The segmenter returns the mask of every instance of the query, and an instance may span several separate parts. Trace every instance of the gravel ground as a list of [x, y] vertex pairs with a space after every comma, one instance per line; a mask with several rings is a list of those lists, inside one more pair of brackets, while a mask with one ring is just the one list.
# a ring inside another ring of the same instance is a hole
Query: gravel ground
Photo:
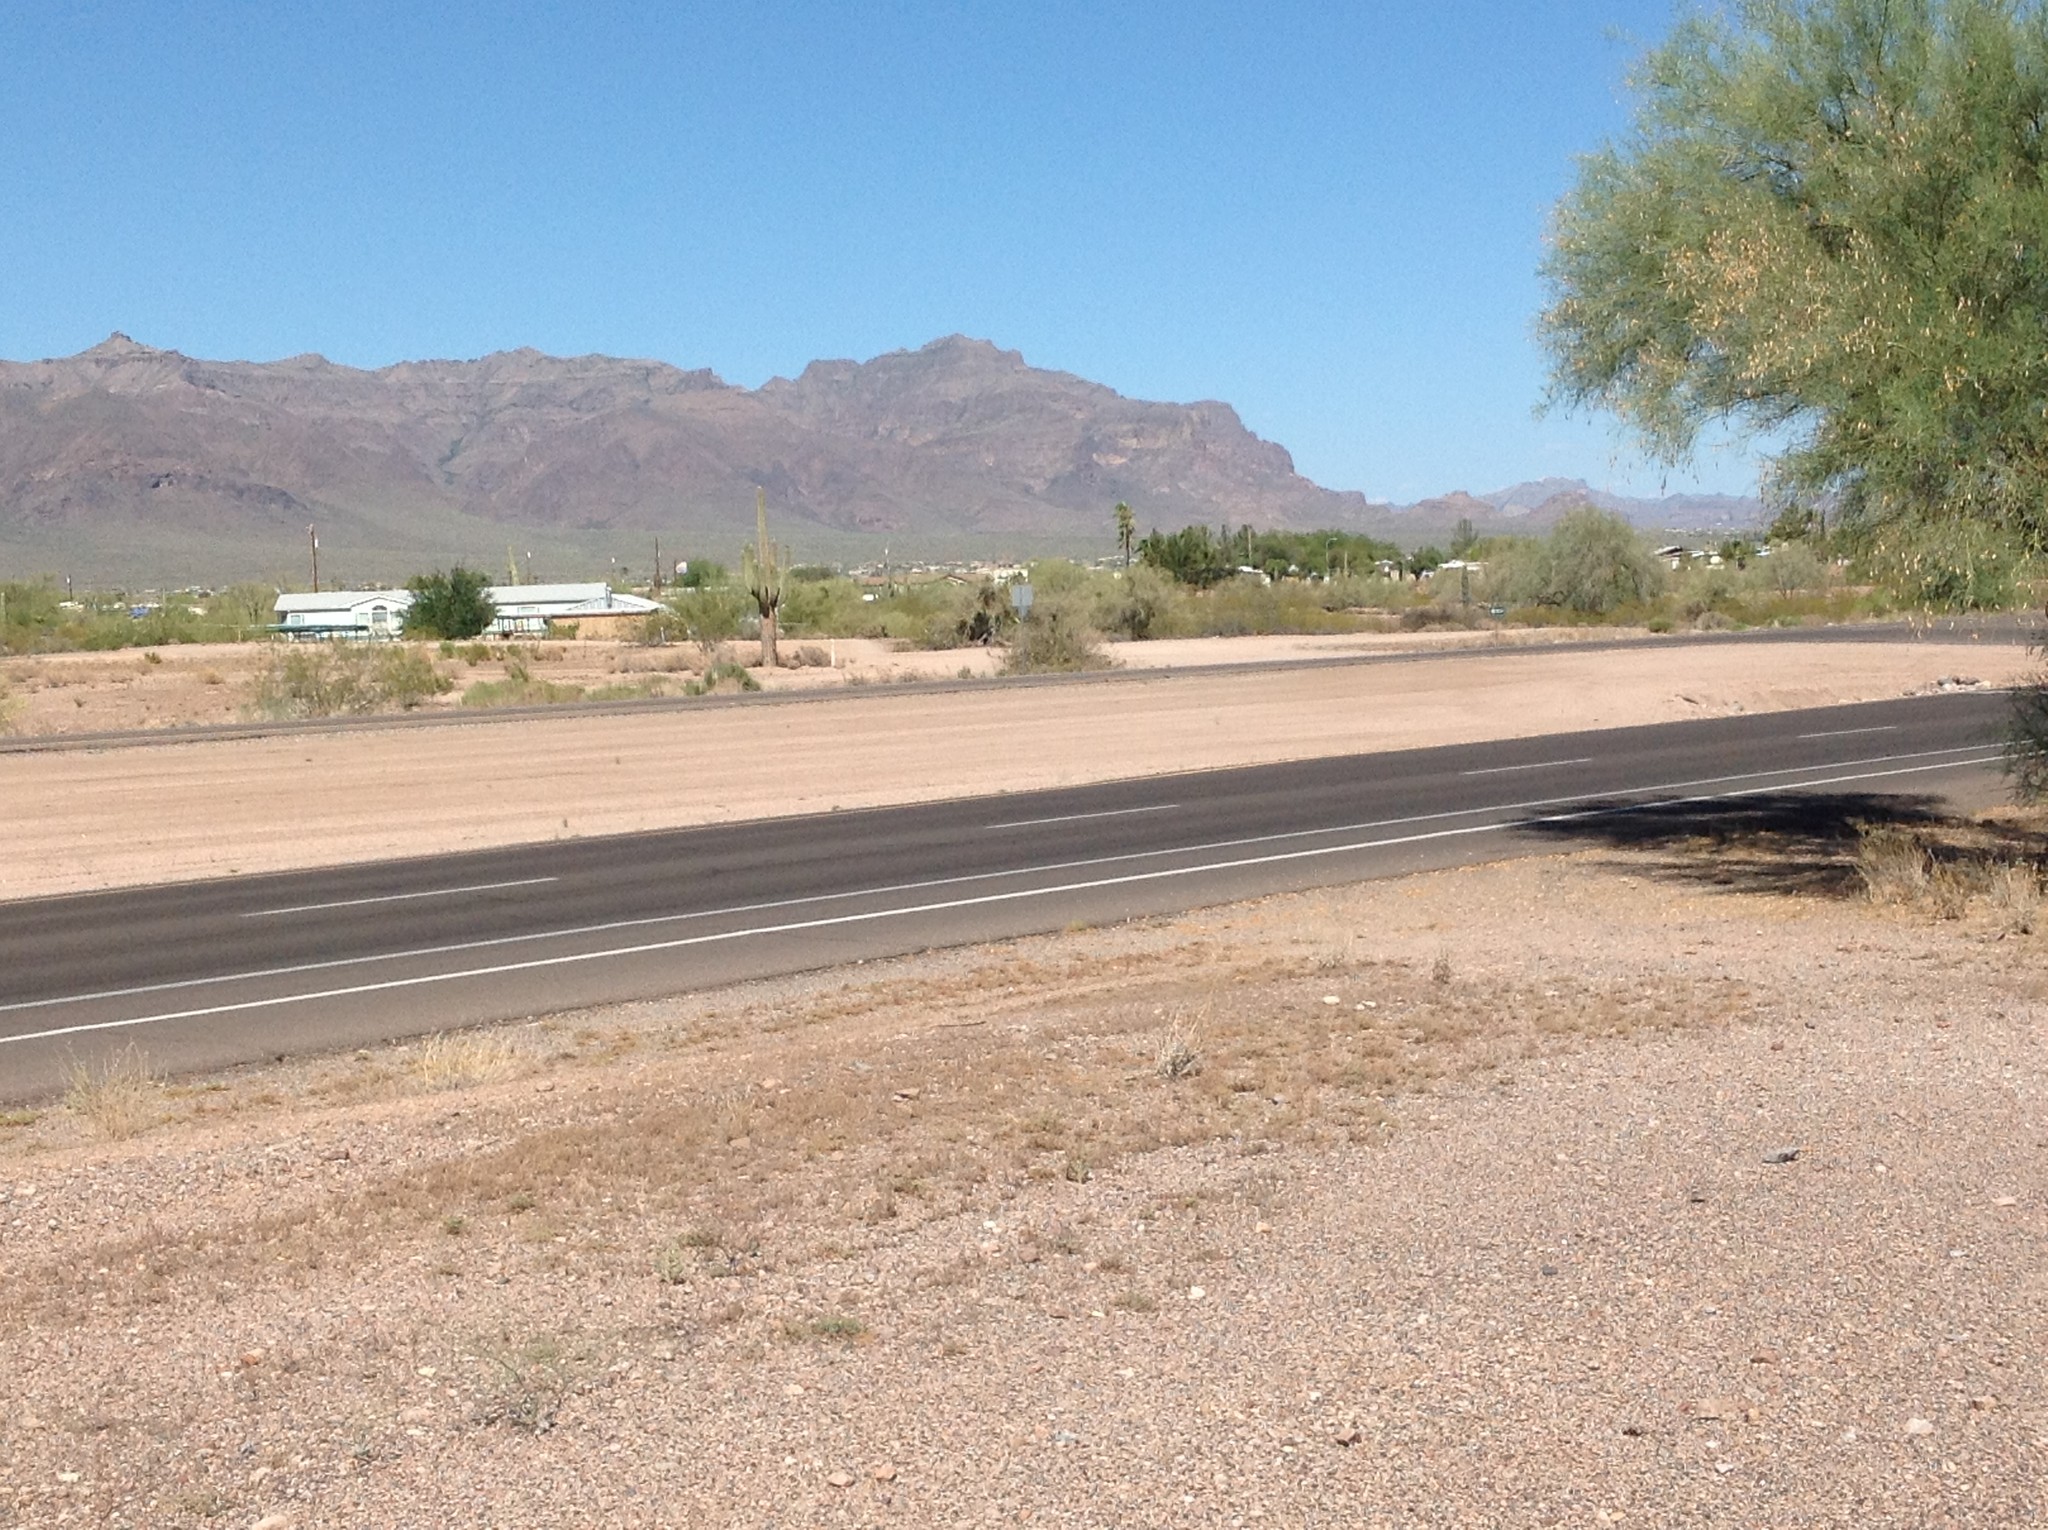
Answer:
[[[1322, 892], [547, 1021], [457, 1050], [402, 1049], [145, 1088], [140, 1116], [88, 1095], [0, 1131], [0, 1524], [160, 1526], [985, 1525], [2031, 1525], [2048, 1521], [2048, 1246], [2040, 940], [1983, 906], [1947, 923], [1820, 890], [1787, 897], [1671, 846], [1654, 855], [1590, 852]], [[1175, 1081], [1158, 1064], [1179, 1042], [1197, 1065]]]

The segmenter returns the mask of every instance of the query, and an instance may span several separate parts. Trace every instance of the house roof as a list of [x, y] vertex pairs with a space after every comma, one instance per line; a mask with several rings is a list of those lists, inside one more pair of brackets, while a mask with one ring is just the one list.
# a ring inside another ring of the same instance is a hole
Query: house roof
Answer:
[[348, 590], [279, 594], [273, 608], [278, 615], [301, 614], [306, 615], [347, 613], [370, 605], [381, 604], [398, 609], [408, 608], [413, 599], [412, 592], [402, 589]]
[[572, 584], [550, 584], [492, 587], [489, 593], [500, 616], [519, 617], [567, 617], [597, 615], [646, 615], [662, 609], [659, 603], [613, 590], [603, 582]]

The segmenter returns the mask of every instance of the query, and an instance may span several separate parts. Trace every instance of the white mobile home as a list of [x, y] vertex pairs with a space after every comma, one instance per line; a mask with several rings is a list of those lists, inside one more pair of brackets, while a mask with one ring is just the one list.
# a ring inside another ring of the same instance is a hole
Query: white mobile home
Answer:
[[574, 624], [581, 635], [592, 637], [626, 636], [647, 616], [664, 609], [658, 602], [616, 591], [604, 582], [493, 587], [489, 592], [498, 614], [489, 631], [493, 636], [537, 636], [547, 634], [551, 623]]
[[[543, 585], [493, 586], [488, 592], [497, 614], [486, 635], [497, 637], [548, 635], [552, 624], [567, 624], [586, 637], [626, 637], [634, 634], [645, 617], [663, 609], [658, 602], [616, 591], [603, 582]], [[276, 631], [287, 638], [376, 640], [399, 637], [414, 595], [406, 589], [352, 590], [280, 595], [276, 602]]]
[[292, 639], [384, 639], [398, 636], [413, 596], [404, 588], [368, 591], [336, 591], [316, 593], [281, 594], [275, 603], [276, 631]]

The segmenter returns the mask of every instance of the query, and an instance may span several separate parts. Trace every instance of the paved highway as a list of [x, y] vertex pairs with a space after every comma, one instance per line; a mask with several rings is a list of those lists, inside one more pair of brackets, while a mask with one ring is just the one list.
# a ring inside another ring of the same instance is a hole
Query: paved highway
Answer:
[[1705, 815], [1762, 799], [1815, 803], [1844, 794], [1982, 794], [1996, 770], [2003, 695], [1962, 693], [1854, 706], [1338, 758], [907, 807], [593, 839], [345, 868], [0, 904], [0, 1098], [31, 1098], [60, 1086], [69, 1064], [134, 1043], [161, 1069], [185, 1070], [370, 1043], [434, 1029], [677, 991], [950, 944], [1005, 937], [1547, 848], [1675, 803]]

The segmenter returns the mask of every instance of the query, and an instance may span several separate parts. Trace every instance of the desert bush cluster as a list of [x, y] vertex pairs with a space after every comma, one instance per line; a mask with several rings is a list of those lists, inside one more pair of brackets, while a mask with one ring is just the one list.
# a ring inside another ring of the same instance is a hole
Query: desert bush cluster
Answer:
[[404, 643], [318, 643], [281, 645], [266, 657], [250, 684], [245, 708], [252, 716], [272, 720], [295, 720], [411, 709], [452, 688], [452, 683], [423, 649]]

